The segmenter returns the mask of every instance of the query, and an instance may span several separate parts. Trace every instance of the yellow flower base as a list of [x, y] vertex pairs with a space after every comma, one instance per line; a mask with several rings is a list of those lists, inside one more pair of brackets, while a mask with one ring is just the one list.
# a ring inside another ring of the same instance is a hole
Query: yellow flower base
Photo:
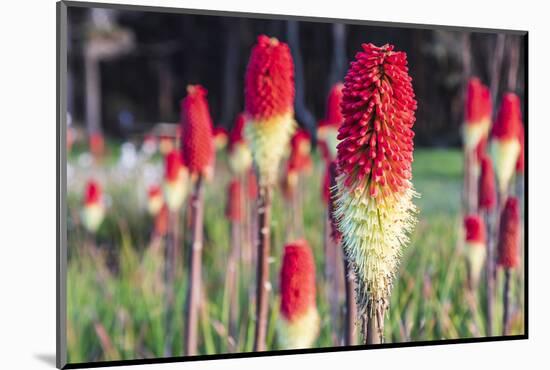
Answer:
[[291, 321], [286, 320], [283, 316], [280, 316], [277, 328], [279, 344], [285, 349], [291, 349], [310, 348], [318, 336], [320, 323], [320, 318], [316, 308], [312, 307], [300, 317], [295, 318]]
[[281, 159], [288, 145], [290, 138], [294, 131], [296, 124], [293, 116], [293, 112], [290, 111], [285, 114], [273, 117], [267, 120], [257, 121], [249, 120], [245, 127], [245, 132], [247, 139], [250, 144], [253, 158], [258, 168], [260, 185], [274, 185], [277, 179], [277, 173]]

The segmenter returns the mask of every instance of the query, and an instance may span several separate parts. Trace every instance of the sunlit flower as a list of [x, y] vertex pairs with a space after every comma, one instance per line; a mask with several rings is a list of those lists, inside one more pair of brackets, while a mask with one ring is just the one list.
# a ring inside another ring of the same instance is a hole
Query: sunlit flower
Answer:
[[164, 203], [164, 201], [161, 187], [157, 185], [151, 185], [148, 190], [148, 210], [150, 214], [154, 216], [158, 214], [162, 207]]
[[91, 178], [87, 183], [85, 189], [81, 216], [84, 227], [91, 233], [95, 233], [103, 221], [105, 214], [105, 206], [102, 193], [101, 185]]
[[216, 150], [221, 150], [225, 148], [228, 142], [228, 133], [227, 131], [224, 127], [218, 126], [213, 129], [213, 131], [214, 145]]
[[89, 138], [89, 142], [90, 152], [91, 152], [93, 156], [98, 157], [102, 156], [104, 154], [105, 146], [104, 138], [102, 134], [98, 132], [96, 132], [91, 134]]
[[482, 218], [476, 215], [470, 215], [464, 218], [465, 238], [465, 248], [468, 265], [469, 278], [473, 287], [477, 286], [484, 264], [486, 256], [486, 248], [485, 225]]
[[304, 239], [285, 245], [280, 277], [280, 293], [281, 297], [280, 314], [278, 325], [278, 337], [282, 347], [287, 349], [311, 347], [317, 337], [319, 330], [320, 320], [316, 304], [315, 267], [315, 263], [311, 249]]
[[165, 163], [164, 182], [163, 187], [165, 200], [170, 210], [175, 211], [181, 207], [185, 199], [187, 191], [187, 184], [188, 172], [185, 166], [183, 165], [180, 152], [176, 150], [173, 150], [167, 154], [165, 158]]
[[351, 63], [344, 82], [342, 109], [344, 121], [339, 130], [339, 139], [337, 159], [338, 167], [336, 206], [335, 213], [342, 236], [343, 246], [348, 259], [354, 266], [358, 282], [356, 297], [360, 316], [366, 313], [369, 305], [376, 314], [382, 314], [388, 305], [394, 278], [402, 251], [409, 239], [408, 235], [416, 223], [416, 209], [411, 200], [416, 195], [411, 182], [411, 167], [413, 159], [413, 127], [417, 105], [411, 82], [412, 78], [408, 74], [406, 53], [394, 51], [394, 47], [390, 45], [379, 47], [369, 44], [362, 44], [363, 51], [356, 54], [356, 60]]
[[514, 197], [509, 197], [506, 202], [501, 214], [499, 231], [498, 250], [498, 265], [506, 269], [511, 269], [516, 268], [519, 264], [519, 253], [520, 231], [520, 212], [518, 199]]
[[187, 96], [181, 101], [181, 153], [184, 164], [192, 176], [203, 176], [210, 177], [213, 171], [214, 157], [214, 152], [213, 127], [208, 105], [206, 98], [207, 92], [201, 85], [187, 85]]
[[466, 94], [464, 131], [464, 141], [465, 149], [470, 151], [477, 147], [480, 141], [488, 136], [491, 123], [492, 106], [490, 92], [487, 86], [483, 85], [478, 78], [471, 78], [468, 83]]
[[326, 117], [318, 123], [317, 134], [319, 148], [324, 159], [328, 162], [336, 158], [336, 149], [338, 142], [337, 137], [339, 128], [344, 119], [341, 112], [342, 90], [344, 86], [342, 83], [336, 83], [330, 91], [327, 102]]
[[252, 154], [244, 136], [245, 119], [245, 115], [241, 113], [237, 117], [229, 136], [229, 156], [228, 154], [229, 165], [232, 171], [236, 174], [242, 174], [249, 170], [252, 164]]
[[497, 198], [494, 173], [491, 159], [486, 154], [481, 160], [480, 169], [481, 167], [479, 182], [479, 193], [478, 205], [480, 209], [491, 211], [497, 206]]
[[501, 193], [505, 194], [512, 176], [514, 173], [521, 150], [521, 144], [520, 140], [521, 134], [521, 120], [520, 101], [516, 94], [508, 93], [504, 97], [500, 107], [498, 115], [492, 130], [492, 142], [491, 150], [495, 166], [495, 171]]
[[275, 38], [260, 35], [252, 51], [246, 73], [245, 80], [245, 111], [247, 123], [245, 129], [247, 138], [251, 146], [252, 154], [259, 171], [260, 183], [264, 185], [271, 185], [276, 182], [279, 163], [294, 129], [294, 66], [289, 47]]

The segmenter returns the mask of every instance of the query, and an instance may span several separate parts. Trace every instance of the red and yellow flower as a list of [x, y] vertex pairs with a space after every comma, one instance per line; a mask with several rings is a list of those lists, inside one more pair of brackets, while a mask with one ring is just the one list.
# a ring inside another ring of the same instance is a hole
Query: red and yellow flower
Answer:
[[491, 159], [486, 155], [481, 158], [479, 185], [479, 193], [478, 205], [480, 209], [490, 211], [496, 207], [497, 203], [497, 198], [495, 181], [495, 177], [493, 167]]
[[342, 235], [342, 242], [347, 259], [354, 266], [358, 283], [356, 296], [359, 314], [366, 315], [368, 306], [372, 309], [368, 314], [372, 316], [375, 311], [382, 316], [388, 304], [394, 279], [402, 251], [408, 242], [408, 235], [416, 223], [416, 209], [411, 199], [416, 195], [411, 181], [412, 175], [413, 145], [415, 114], [417, 103], [408, 71], [406, 53], [395, 51], [391, 44], [378, 47], [371, 44], [362, 44], [363, 51], [356, 54], [356, 59], [351, 64], [344, 81], [342, 108], [344, 120], [339, 129], [337, 152], [338, 173], [335, 216]]
[[149, 212], [152, 216], [156, 216], [161, 209], [164, 204], [164, 200], [162, 190], [160, 186], [156, 185], [151, 185], [148, 190], [148, 200], [147, 207]]
[[171, 211], [177, 211], [182, 206], [187, 194], [187, 187], [188, 171], [182, 162], [181, 153], [177, 150], [173, 150], [167, 154], [165, 158], [165, 168], [163, 188], [165, 201]]
[[469, 273], [469, 277], [473, 287], [477, 286], [486, 257], [486, 248], [485, 225], [482, 218], [477, 215], [469, 215], [464, 219], [465, 237], [465, 247]]
[[242, 112], [237, 117], [229, 136], [229, 154], [228, 158], [230, 167], [233, 172], [238, 175], [243, 174], [250, 169], [252, 162], [252, 154], [244, 136], [244, 129], [246, 121], [245, 116]]
[[338, 142], [337, 138], [338, 130], [344, 119], [340, 107], [342, 100], [342, 90], [344, 86], [342, 83], [336, 83], [329, 92], [327, 103], [326, 117], [318, 123], [317, 134], [320, 151], [325, 161], [329, 162], [335, 158], [336, 158], [336, 150]]
[[295, 126], [294, 113], [294, 67], [292, 57], [288, 45], [276, 39], [260, 35], [252, 51], [245, 76], [245, 92], [246, 136], [250, 144], [253, 157], [258, 169], [260, 185], [271, 185], [275, 184], [280, 161], [287, 146]]
[[506, 202], [501, 214], [499, 232], [498, 249], [498, 265], [506, 269], [513, 269], [519, 266], [519, 259], [520, 227], [520, 212], [518, 199], [514, 197], [509, 197]]
[[283, 348], [290, 349], [311, 347], [316, 339], [319, 331], [320, 320], [316, 304], [315, 267], [315, 263], [311, 249], [304, 239], [285, 245], [280, 277], [280, 292], [281, 296], [280, 309], [280, 315], [278, 325], [278, 338]]
[[227, 131], [224, 127], [218, 126], [213, 129], [213, 135], [214, 145], [216, 150], [221, 150], [225, 148], [228, 142], [228, 133]]
[[494, 162], [496, 176], [501, 194], [505, 194], [515, 170], [521, 151], [521, 131], [522, 123], [519, 97], [512, 93], [507, 93], [504, 97], [500, 107], [498, 115], [492, 130], [492, 142], [491, 151]]
[[478, 78], [471, 78], [468, 83], [466, 94], [464, 132], [464, 145], [466, 150], [471, 151], [478, 147], [480, 141], [488, 136], [491, 124], [492, 106], [490, 92], [489, 88], [481, 83]]
[[103, 221], [105, 214], [105, 205], [104, 203], [101, 185], [97, 181], [90, 179], [86, 184], [84, 193], [83, 206], [81, 217], [84, 227], [91, 233], [95, 233]]

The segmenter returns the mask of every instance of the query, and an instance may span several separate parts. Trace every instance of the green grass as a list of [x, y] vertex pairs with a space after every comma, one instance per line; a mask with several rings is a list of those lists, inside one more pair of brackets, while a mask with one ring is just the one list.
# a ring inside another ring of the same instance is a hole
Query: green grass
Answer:
[[[95, 249], [86, 244], [86, 237], [78, 221], [79, 199], [86, 170], [77, 170], [77, 179], [70, 189], [68, 230], [69, 256], [67, 287], [68, 307], [68, 354], [70, 363], [89, 361], [158, 357], [164, 357], [166, 344], [164, 289], [162, 277], [162, 247], [154, 249], [150, 245], [151, 220], [144, 209], [142, 189], [132, 179], [121, 183], [106, 180], [105, 189], [112, 199], [112, 205], [97, 237], [99, 249]], [[462, 220], [461, 207], [462, 156], [458, 150], [417, 149], [413, 169], [415, 187], [421, 196], [415, 202], [419, 209], [419, 220], [410, 245], [405, 251], [393, 292], [390, 311], [385, 326], [386, 342], [396, 342], [485, 336], [484, 299], [470, 305], [466, 293], [466, 268], [460, 240]], [[229, 253], [229, 225], [224, 216], [226, 187], [230, 178], [225, 159], [223, 155], [218, 158], [215, 180], [207, 184], [204, 228], [203, 285], [206, 297], [199, 325], [199, 354], [252, 351], [255, 306], [251, 300], [254, 283], [254, 265], [242, 264], [238, 287], [239, 309], [238, 334], [232, 346], [227, 331], [229, 300], [225, 290], [226, 266]], [[315, 346], [320, 347], [333, 347], [332, 332], [339, 327], [331, 319], [324, 278], [323, 231], [324, 206], [320, 197], [322, 166], [320, 159], [315, 155], [313, 173], [304, 177], [304, 205], [303, 212], [305, 235], [314, 252], [317, 268], [317, 303], [321, 318], [320, 334]], [[272, 252], [271, 277], [273, 292], [270, 298], [270, 313], [268, 333], [268, 349], [279, 349], [275, 329], [278, 312], [278, 274], [283, 247], [288, 237], [289, 208], [277, 191], [274, 201], [272, 229]], [[183, 355], [183, 325], [187, 272], [184, 265], [177, 275], [171, 354], [177, 356]], [[523, 279], [516, 273], [513, 283], [513, 334], [523, 333]], [[499, 299], [496, 309], [495, 331], [500, 334], [501, 305]], [[184, 211], [182, 212], [181, 229], [185, 227]], [[109, 159], [104, 162], [109, 166], [117, 161]], [[107, 335], [101, 340], [102, 328]], [[498, 287], [502, 286], [500, 273]]]

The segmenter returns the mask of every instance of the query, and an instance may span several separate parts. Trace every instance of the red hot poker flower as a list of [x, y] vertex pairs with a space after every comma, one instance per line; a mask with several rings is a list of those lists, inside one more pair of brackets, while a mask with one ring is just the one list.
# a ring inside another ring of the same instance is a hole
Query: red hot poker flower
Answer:
[[298, 171], [298, 172], [310, 170], [312, 166], [312, 163], [310, 155], [311, 147], [310, 136], [308, 132], [302, 129], [300, 129], [295, 133], [291, 139], [291, 151], [290, 156], [288, 160], [288, 171]]
[[384, 315], [402, 250], [408, 242], [408, 235], [416, 222], [414, 215], [416, 209], [412, 201], [415, 192], [411, 183], [413, 154], [413, 127], [417, 105], [405, 53], [394, 51], [394, 47], [390, 45], [379, 47], [369, 44], [362, 44], [363, 51], [356, 54], [355, 60], [351, 64], [344, 81], [342, 108], [344, 120], [339, 129], [337, 152], [338, 174], [335, 214], [342, 237], [342, 241], [346, 257], [354, 263], [358, 286], [356, 298], [360, 316], [367, 313], [368, 307], [373, 306], [368, 315]]
[[315, 265], [313, 255], [309, 246], [305, 240], [300, 240], [293, 243], [287, 244], [284, 249], [284, 253], [280, 277], [281, 301], [281, 314], [288, 320], [292, 320], [306, 313], [312, 307], [316, 306], [315, 300], [316, 296], [315, 277]]
[[97, 204], [101, 202], [102, 196], [102, 192], [101, 185], [97, 182], [92, 179], [87, 182], [85, 190], [84, 203], [86, 205]]
[[477, 215], [469, 215], [464, 220], [464, 225], [466, 233], [465, 247], [466, 245], [465, 253], [468, 269], [468, 283], [471, 289], [477, 287], [480, 279], [481, 274], [486, 258], [486, 248], [485, 225], [483, 219]]
[[479, 181], [479, 209], [491, 210], [495, 208], [497, 203], [495, 179], [492, 162], [490, 158], [486, 155], [481, 158], [481, 169]]
[[165, 180], [168, 182], [176, 182], [181, 180], [181, 172], [185, 170], [185, 168], [183, 165], [181, 154], [178, 150], [172, 150], [166, 155], [165, 160]]
[[244, 133], [244, 129], [246, 121], [244, 113], [239, 113], [235, 120], [234, 125], [232, 129], [229, 134], [229, 150], [232, 151], [237, 144], [244, 143], [245, 141]]
[[498, 114], [497, 118], [493, 126], [492, 135], [496, 139], [503, 140], [517, 138], [520, 136], [521, 124], [521, 118], [520, 101], [517, 95], [512, 93], [507, 93], [503, 98]]
[[501, 193], [505, 194], [516, 167], [521, 151], [521, 133], [522, 125], [521, 118], [520, 101], [516, 94], [511, 93], [507, 93], [504, 97], [501, 104], [497, 118], [493, 126], [492, 133], [492, 145], [491, 150], [494, 161], [496, 175]]
[[189, 85], [187, 88], [187, 96], [181, 101], [181, 139], [182, 145], [181, 149], [183, 161], [190, 173], [198, 175], [209, 175], [212, 168], [214, 157], [213, 127], [206, 96], [208, 91], [199, 85]]
[[304, 239], [285, 245], [280, 277], [281, 303], [278, 329], [280, 342], [284, 348], [306, 348], [311, 346], [318, 334], [320, 321], [316, 305], [315, 266], [312, 251]]
[[257, 38], [257, 43], [253, 48], [249, 63], [247, 68], [245, 80], [245, 108], [247, 113], [256, 121], [265, 120], [275, 116], [281, 115], [293, 110], [294, 98], [294, 67], [292, 58], [289, 47], [285, 43], [280, 42], [276, 39], [262, 35]]
[[237, 117], [229, 136], [229, 147], [228, 145], [229, 153], [228, 159], [231, 170], [236, 174], [240, 175], [246, 172], [252, 166], [252, 156], [247, 142], [244, 136], [244, 129], [246, 122], [245, 115], [241, 112]]
[[104, 150], [104, 139], [102, 134], [97, 132], [92, 134], [91, 135], [89, 139], [90, 152], [95, 156], [100, 156], [103, 154]]
[[466, 98], [465, 114], [466, 124], [475, 124], [488, 119], [490, 120], [491, 116], [492, 107], [490, 93], [489, 89], [484, 85], [481, 82], [478, 78], [471, 78], [468, 83]]
[[102, 190], [100, 184], [91, 178], [86, 184], [84, 192], [84, 198], [83, 200], [84, 206], [81, 213], [81, 220], [84, 227], [91, 233], [95, 233], [103, 221], [105, 213], [105, 209], [102, 198]]
[[294, 69], [293, 62], [289, 47], [276, 39], [263, 35], [258, 37], [258, 41], [252, 51], [246, 73], [245, 80], [245, 110], [247, 122], [246, 133], [253, 157], [258, 169], [260, 185], [265, 186], [272, 186], [276, 181], [279, 164], [295, 126], [294, 115]]
[[336, 83], [332, 88], [329, 93], [327, 104], [326, 116], [324, 120], [319, 125], [332, 125], [338, 127], [344, 120], [340, 107], [343, 95], [342, 90], [344, 86], [342, 83]]
[[165, 200], [170, 210], [175, 211], [179, 209], [184, 202], [187, 190], [186, 181], [188, 173], [182, 162], [182, 153], [175, 149], [166, 155], [165, 160], [165, 180], [163, 185]]
[[466, 232], [466, 242], [470, 243], [474, 243], [485, 244], [485, 225], [482, 218], [477, 215], [468, 215], [464, 220], [464, 225]]
[[330, 162], [336, 155], [337, 135], [337, 131], [339, 127], [344, 120], [340, 109], [343, 94], [342, 90], [344, 86], [342, 83], [337, 83], [330, 91], [327, 103], [327, 107], [326, 118], [320, 121], [318, 125], [317, 133], [319, 141], [319, 147], [322, 155], [326, 162]]
[[213, 129], [213, 134], [215, 146], [216, 149], [224, 149], [228, 141], [228, 133], [227, 131], [224, 127], [218, 126]]
[[231, 221], [236, 222], [240, 222], [242, 219], [242, 190], [241, 183], [237, 179], [233, 179], [230, 183], [228, 187], [227, 203], [226, 210], [226, 217]]
[[519, 253], [520, 231], [520, 212], [518, 199], [514, 197], [509, 197], [506, 202], [503, 210], [501, 216], [499, 232], [498, 249], [498, 264], [507, 269], [513, 269], [519, 265]]
[[162, 190], [160, 186], [156, 185], [149, 186], [148, 195], [148, 207], [149, 213], [153, 215], [157, 215], [163, 206], [164, 202]]
[[479, 146], [480, 141], [487, 137], [490, 129], [492, 110], [492, 106], [489, 88], [482, 84], [478, 78], [472, 78], [469, 81], [466, 93], [465, 104], [465, 115], [464, 140], [465, 149], [469, 151]]

